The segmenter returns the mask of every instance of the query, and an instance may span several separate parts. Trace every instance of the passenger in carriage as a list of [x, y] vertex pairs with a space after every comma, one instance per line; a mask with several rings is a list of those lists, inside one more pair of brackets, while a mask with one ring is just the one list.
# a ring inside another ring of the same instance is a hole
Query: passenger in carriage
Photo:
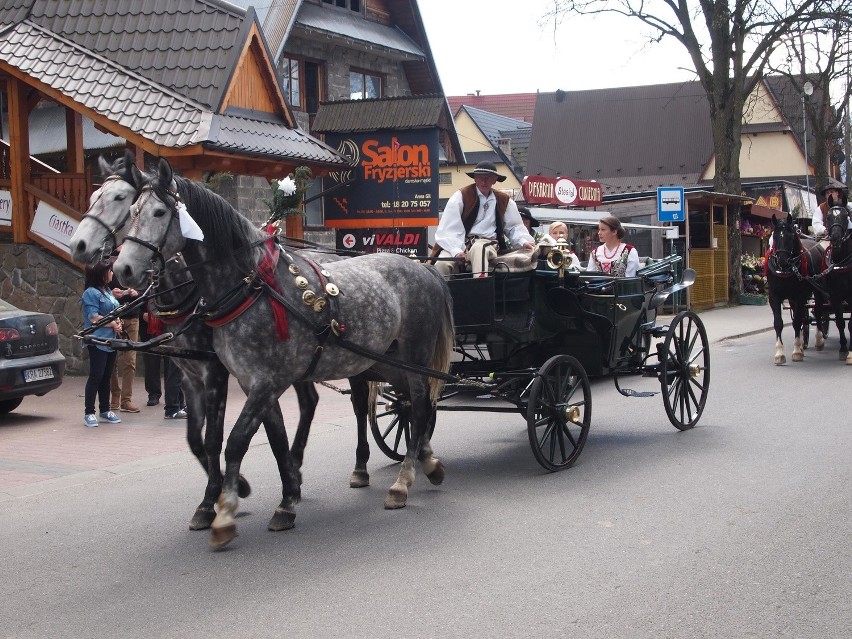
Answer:
[[591, 254], [586, 271], [595, 271], [618, 277], [635, 277], [640, 265], [638, 253], [633, 246], [622, 242], [625, 232], [619, 219], [613, 216], [608, 216], [601, 219], [598, 224], [598, 234], [601, 244]]
[[582, 268], [580, 261], [578, 257], [571, 248], [570, 243], [568, 228], [564, 222], [558, 221], [554, 221], [549, 225], [548, 233], [539, 242], [539, 246], [542, 247], [542, 255], [545, 256], [551, 247], [556, 247], [561, 240], [567, 248], [570, 262], [567, 266], [578, 270]]
[[524, 224], [517, 206], [508, 194], [492, 189], [495, 183], [504, 181], [506, 177], [498, 173], [495, 165], [489, 162], [480, 162], [468, 175], [474, 179], [474, 184], [464, 187], [452, 195], [447, 203], [435, 234], [435, 243], [431, 258], [447, 258], [438, 260], [435, 266], [445, 277], [463, 271], [469, 264], [475, 275], [486, 276], [489, 262], [498, 255], [509, 253], [506, 237], [513, 246], [522, 247], [529, 255], [529, 263], [533, 262], [534, 239]]

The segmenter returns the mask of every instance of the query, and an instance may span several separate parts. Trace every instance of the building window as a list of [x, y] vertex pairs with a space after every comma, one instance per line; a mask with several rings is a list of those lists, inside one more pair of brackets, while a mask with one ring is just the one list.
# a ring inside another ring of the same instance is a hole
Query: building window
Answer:
[[323, 65], [317, 62], [284, 56], [281, 60], [282, 80], [286, 99], [294, 109], [306, 112], [311, 115], [315, 115], [318, 110], [319, 103], [323, 98]]
[[355, 70], [350, 70], [350, 99], [361, 99], [382, 98], [382, 77], [374, 73]]
[[281, 66], [283, 83], [285, 96], [292, 108], [297, 108], [301, 107], [300, 66], [300, 61], [296, 59], [287, 57], [282, 57]]
[[347, 8], [353, 11], [360, 13], [361, 9], [361, 0], [323, 0], [324, 3], [327, 4], [343, 8]]
[[452, 176], [450, 172], [439, 172], [439, 184], [443, 185], [447, 185], [452, 184]]

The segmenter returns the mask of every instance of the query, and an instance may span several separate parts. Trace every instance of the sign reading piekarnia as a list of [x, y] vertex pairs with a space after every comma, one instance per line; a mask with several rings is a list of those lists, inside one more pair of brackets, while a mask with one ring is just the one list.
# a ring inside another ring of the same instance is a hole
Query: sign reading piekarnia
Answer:
[[522, 191], [526, 202], [530, 204], [550, 204], [566, 206], [600, 206], [603, 201], [602, 187], [599, 182], [577, 180], [561, 177], [525, 176], [522, 185]]
[[325, 226], [337, 228], [398, 227], [427, 226], [437, 224], [439, 145], [437, 128], [417, 130], [377, 131], [366, 133], [326, 134], [326, 142], [350, 159], [351, 170], [331, 172], [325, 180], [325, 190], [333, 189], [335, 185], [353, 181], [348, 188], [331, 190], [325, 199]]

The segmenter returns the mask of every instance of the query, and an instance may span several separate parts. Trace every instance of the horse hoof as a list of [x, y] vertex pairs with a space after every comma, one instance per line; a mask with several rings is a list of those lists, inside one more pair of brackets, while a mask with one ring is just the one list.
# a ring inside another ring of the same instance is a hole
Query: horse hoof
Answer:
[[234, 523], [216, 527], [215, 525], [211, 530], [211, 535], [208, 541], [210, 547], [214, 549], [219, 550], [223, 548], [235, 538], [236, 534], [236, 524]]
[[288, 530], [294, 527], [295, 523], [295, 513], [279, 507], [275, 511], [273, 516], [268, 523], [268, 530], [273, 531], [281, 531]]
[[400, 509], [406, 506], [408, 490], [403, 486], [394, 484], [389, 491], [385, 499], [384, 504], [384, 509]]
[[824, 348], [824, 344], [818, 343], [815, 346], [815, 350], [818, 351], [822, 351]]
[[194, 514], [189, 525], [189, 530], [204, 530], [210, 528], [216, 516], [215, 510], [212, 508], [198, 507]]
[[360, 488], [369, 486], [369, 473], [365, 470], [354, 470], [351, 475], [349, 484], [351, 488]]
[[774, 359], [774, 363], [777, 365], [782, 365], [786, 364], [786, 356], [782, 355], [780, 356], [776, 356]]
[[792, 361], [795, 362], [802, 362], [804, 359], [804, 355], [801, 353], [794, 353], [792, 356]]
[[241, 475], [239, 475], [238, 482], [238, 495], [241, 499], [250, 496], [251, 492], [251, 487], [248, 481]]
[[435, 464], [433, 469], [426, 474], [427, 479], [434, 485], [440, 485], [444, 481], [445, 475], [445, 470], [444, 466], [438, 459], [434, 459]]
[[845, 351], [841, 351], [839, 354], [839, 360], [846, 360], [848, 356], [848, 352]]

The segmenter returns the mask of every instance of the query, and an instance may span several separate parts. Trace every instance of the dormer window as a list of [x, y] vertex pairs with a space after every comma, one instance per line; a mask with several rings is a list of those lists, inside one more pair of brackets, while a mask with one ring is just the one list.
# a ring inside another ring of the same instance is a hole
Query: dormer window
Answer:
[[361, 11], [361, 0], [323, 0], [323, 3], [326, 4], [348, 9], [352, 11], [360, 13]]

